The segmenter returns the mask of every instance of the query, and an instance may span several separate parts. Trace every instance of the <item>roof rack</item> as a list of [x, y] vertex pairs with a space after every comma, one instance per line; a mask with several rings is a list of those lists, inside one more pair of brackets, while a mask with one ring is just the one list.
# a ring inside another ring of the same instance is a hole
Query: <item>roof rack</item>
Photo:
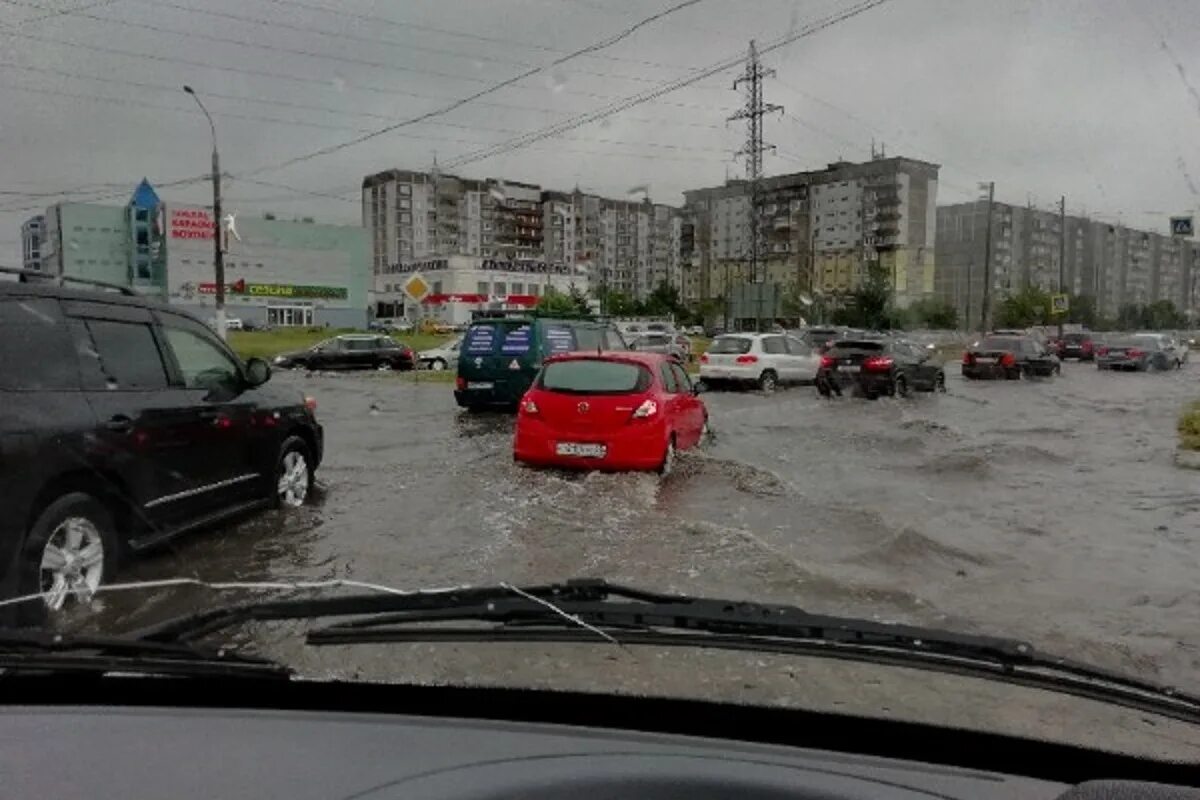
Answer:
[[[122, 285], [80, 277], [63, 275], [51, 275], [40, 271], [4, 266], [0, 266], [0, 273], [19, 275], [22, 283], [55, 282], [60, 286], [70, 283], [76, 283], [116, 291], [126, 296], [140, 296], [132, 288]], [[37, 279], [31, 281], [29, 278]]]

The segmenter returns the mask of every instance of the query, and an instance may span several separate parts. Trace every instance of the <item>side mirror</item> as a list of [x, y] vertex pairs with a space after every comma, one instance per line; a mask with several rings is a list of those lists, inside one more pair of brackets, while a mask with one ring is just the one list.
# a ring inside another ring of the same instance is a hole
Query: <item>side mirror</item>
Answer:
[[246, 362], [245, 371], [247, 381], [251, 388], [260, 386], [268, 381], [271, 375], [271, 367], [266, 361], [260, 358], [251, 358]]
[[698, 381], [692, 385], [692, 395], [699, 395], [707, 391], [707, 385], [702, 381]]

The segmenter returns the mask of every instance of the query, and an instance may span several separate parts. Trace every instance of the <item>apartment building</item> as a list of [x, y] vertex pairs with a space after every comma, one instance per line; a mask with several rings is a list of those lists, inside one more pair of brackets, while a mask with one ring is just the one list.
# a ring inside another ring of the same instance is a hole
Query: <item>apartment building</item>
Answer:
[[[1056, 210], [993, 202], [990, 265], [994, 298], [1032, 286], [1046, 290], [1095, 297], [1100, 313], [1112, 315], [1124, 304], [1170, 300], [1182, 310], [1195, 307], [1192, 276], [1200, 271], [1200, 244], [1149, 231], [1135, 230], [1077, 215], [1060, 216]], [[987, 201], [943, 205], [937, 208], [937, 272], [935, 280], [937, 296], [954, 305], [968, 324], [981, 318], [987, 233]], [[1061, 288], [1059, 277], [1060, 246], [1064, 253]], [[1065, 241], [1059, 240], [1065, 224]]]
[[751, 237], [751, 188], [744, 180], [728, 180], [724, 186], [685, 191], [685, 218], [693, 224], [692, 244], [698, 275], [686, 284], [696, 301], [724, 297], [735, 287], [753, 280], [838, 300], [859, 287], [869, 264], [879, 261], [888, 271], [899, 305], [933, 293], [938, 165], [901, 157], [879, 157], [863, 163], [837, 162], [823, 169], [762, 178], [757, 205], [760, 242], [758, 275], [750, 275]]

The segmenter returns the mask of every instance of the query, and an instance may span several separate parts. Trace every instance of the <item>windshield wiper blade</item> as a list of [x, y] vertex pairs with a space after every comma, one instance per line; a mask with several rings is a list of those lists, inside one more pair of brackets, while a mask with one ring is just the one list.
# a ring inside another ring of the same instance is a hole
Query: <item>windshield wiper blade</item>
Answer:
[[271, 660], [224, 650], [210, 650], [183, 643], [159, 643], [121, 636], [71, 635], [33, 629], [0, 629], [0, 672], [7, 674], [78, 672], [100, 674], [113, 672], [198, 677], [235, 677], [290, 678], [290, 668]]
[[794, 606], [656, 593], [591, 579], [532, 586], [501, 585], [436, 591], [251, 602], [209, 610], [166, 622], [141, 632], [147, 641], [189, 641], [250, 620], [356, 618], [309, 631], [305, 641], [315, 646], [411, 642], [613, 642], [623, 645], [684, 646], [839, 658], [967, 675], [1070, 694], [1200, 723], [1200, 699], [1169, 687], [1043, 653], [1021, 640], [810, 613]]

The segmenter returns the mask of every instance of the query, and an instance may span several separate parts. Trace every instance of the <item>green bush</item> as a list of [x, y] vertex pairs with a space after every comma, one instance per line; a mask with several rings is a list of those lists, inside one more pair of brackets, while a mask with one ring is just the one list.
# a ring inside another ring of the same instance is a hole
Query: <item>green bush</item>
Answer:
[[1177, 427], [1180, 439], [1180, 448], [1200, 451], [1200, 401], [1195, 401], [1185, 408], [1179, 419]]

